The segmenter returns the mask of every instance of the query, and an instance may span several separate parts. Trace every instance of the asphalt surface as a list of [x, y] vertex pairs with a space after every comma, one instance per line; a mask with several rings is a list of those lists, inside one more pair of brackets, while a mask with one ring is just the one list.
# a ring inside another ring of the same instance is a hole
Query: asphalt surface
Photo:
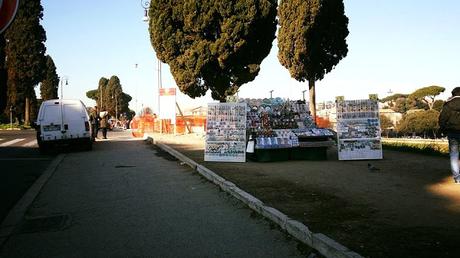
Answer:
[[28, 211], [27, 216], [0, 250], [0, 257], [101, 257], [124, 256], [171, 257], [302, 257], [310, 252], [270, 223], [254, 214], [251, 210], [196, 174], [191, 169], [160, 150], [139, 140], [133, 141], [127, 133], [109, 132], [109, 140], [96, 142], [92, 151], [67, 153]]
[[40, 154], [36, 142], [36, 135], [34, 130], [25, 130], [21, 131], [0, 131], [0, 207], [0, 223], [5, 218], [9, 211], [23, 195], [27, 190], [44, 171], [54, 157], [54, 154], [46, 155]]

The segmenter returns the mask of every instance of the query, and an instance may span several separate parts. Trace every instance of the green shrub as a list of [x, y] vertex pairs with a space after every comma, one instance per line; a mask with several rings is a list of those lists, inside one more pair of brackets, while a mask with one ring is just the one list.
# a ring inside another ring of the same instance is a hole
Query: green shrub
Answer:
[[387, 142], [383, 141], [382, 144], [383, 148], [386, 149], [399, 151], [410, 152], [425, 154], [439, 156], [445, 156], [449, 154], [448, 144], [434, 143], [419, 143], [397, 142]]
[[[21, 125], [17, 123], [13, 123], [12, 126], [12, 128], [17, 130], [18, 129], [29, 129], [33, 128], [31, 126], [27, 126]], [[0, 124], [0, 130], [4, 130], [11, 129], [11, 125], [10, 123], [6, 123], [4, 124]]]

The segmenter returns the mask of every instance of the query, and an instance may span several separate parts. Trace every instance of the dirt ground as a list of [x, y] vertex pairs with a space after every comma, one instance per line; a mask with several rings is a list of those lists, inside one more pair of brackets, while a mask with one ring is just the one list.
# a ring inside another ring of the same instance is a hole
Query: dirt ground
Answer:
[[[275, 207], [290, 217], [305, 223], [313, 232], [325, 234], [354, 251], [366, 257], [459, 257], [460, 251], [460, 185], [455, 185], [451, 176], [448, 158], [385, 150], [383, 160], [361, 161], [338, 161], [336, 149], [330, 148], [327, 161], [293, 161], [262, 163], [258, 162], [228, 163], [203, 162], [204, 137], [195, 135], [177, 136], [153, 135], [153, 137], [171, 146], [212, 170], [269, 205]], [[368, 162], [380, 170], [373, 171], [368, 170]]]

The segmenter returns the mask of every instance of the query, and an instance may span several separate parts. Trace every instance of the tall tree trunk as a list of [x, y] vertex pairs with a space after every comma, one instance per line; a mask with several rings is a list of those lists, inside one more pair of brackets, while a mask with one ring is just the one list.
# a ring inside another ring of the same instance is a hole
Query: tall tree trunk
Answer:
[[433, 108], [434, 103], [434, 99], [435, 98], [431, 99], [432, 100], [427, 102], [427, 103], [429, 107], [429, 110], [432, 110]]
[[316, 125], [316, 100], [315, 85], [315, 81], [316, 80], [312, 79], [308, 81], [309, 83], [309, 109], [314, 122]]
[[30, 126], [30, 98], [28, 97], [26, 97], [26, 103], [24, 113], [24, 125], [28, 126], [29, 124]]
[[5, 64], [5, 50], [4, 52], [6, 42], [4, 37], [2, 33], [0, 36], [0, 112], [1, 112], [7, 108], [7, 74]]

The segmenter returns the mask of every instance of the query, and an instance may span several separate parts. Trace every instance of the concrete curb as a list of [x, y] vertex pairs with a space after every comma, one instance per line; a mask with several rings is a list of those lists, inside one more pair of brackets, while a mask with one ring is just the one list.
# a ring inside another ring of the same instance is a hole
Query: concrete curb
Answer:
[[183, 154], [174, 149], [169, 146], [162, 143], [154, 140], [155, 139], [149, 136], [148, 136], [146, 140], [149, 143], [157, 145], [159, 147], [170, 154], [175, 157], [189, 166], [194, 170], [196, 170], [198, 165], [196, 162], [191, 159], [187, 157]]
[[44, 186], [48, 181], [64, 158], [66, 154], [60, 154], [55, 158], [39, 178], [38, 178], [17, 203], [10, 211], [3, 221], [0, 227], [0, 246], [1, 248], [15, 230], [16, 226], [20, 224], [22, 220], [26, 215], [27, 210], [36, 198]]
[[197, 163], [171, 147], [162, 143], [156, 142], [153, 137], [148, 136], [146, 141], [150, 143], [155, 144], [188, 165], [202, 176], [220, 187], [224, 191], [246, 204], [250, 208], [278, 225], [289, 234], [301, 242], [306, 244], [320, 252], [323, 255], [330, 258], [361, 258], [362, 256], [350, 250], [349, 249], [323, 234], [311, 232], [307, 226], [296, 220], [291, 219], [286, 215], [273, 207], [267, 206], [261, 201], [255, 197], [236, 186], [235, 184], [218, 175], [214, 172], [204, 166]]

